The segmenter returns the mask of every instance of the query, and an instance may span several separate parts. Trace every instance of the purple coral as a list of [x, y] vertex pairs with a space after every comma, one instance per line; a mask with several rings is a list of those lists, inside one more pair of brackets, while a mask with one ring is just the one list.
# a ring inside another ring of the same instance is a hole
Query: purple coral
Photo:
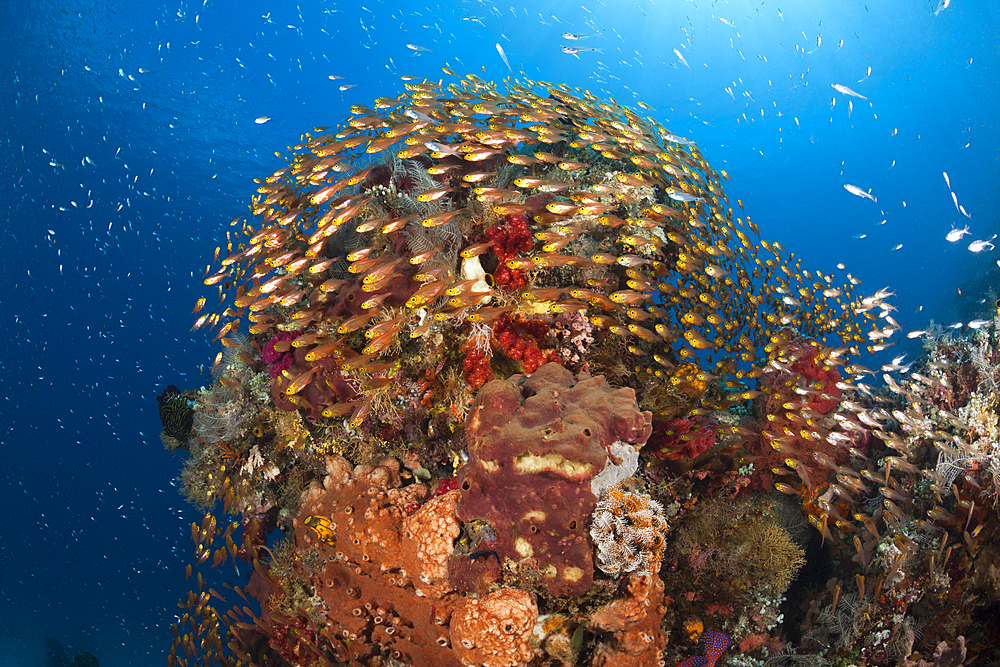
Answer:
[[292, 332], [278, 332], [266, 343], [262, 351], [262, 356], [264, 363], [268, 365], [268, 372], [271, 377], [278, 377], [282, 371], [292, 367], [294, 360], [294, 353], [290, 350], [279, 351], [274, 348], [278, 342], [291, 341], [297, 338], [297, 334]]
[[561, 344], [560, 351], [563, 364], [576, 368], [583, 364], [584, 356], [594, 341], [593, 332], [594, 326], [582, 311], [574, 313], [561, 313], [556, 317], [552, 332]]

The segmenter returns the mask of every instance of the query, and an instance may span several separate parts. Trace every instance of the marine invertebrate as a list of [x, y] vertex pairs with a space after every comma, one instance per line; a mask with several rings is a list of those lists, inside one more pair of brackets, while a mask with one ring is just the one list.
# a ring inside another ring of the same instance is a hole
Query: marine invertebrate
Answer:
[[592, 516], [590, 534], [594, 541], [597, 549], [599, 567], [608, 574], [616, 575], [641, 570], [653, 572], [658, 571], [666, 544], [664, 535], [667, 529], [667, 522], [660, 504], [647, 495], [628, 491], [619, 484], [604, 490]]
[[717, 500], [708, 500], [688, 514], [683, 525], [678, 527], [676, 555], [688, 561], [688, 566], [695, 570], [704, 570], [713, 576], [739, 582], [738, 587], [765, 587], [777, 594], [782, 593], [805, 562], [804, 553], [781, 524], [782, 513], [777, 502], [765, 498], [757, 500], [744, 500], [733, 503]]
[[561, 363], [560, 356], [555, 349], [542, 350], [540, 345], [544, 340], [549, 330], [549, 325], [542, 320], [518, 316], [513, 318], [505, 313], [496, 320], [493, 330], [493, 336], [503, 354], [519, 362], [523, 373], [529, 375], [546, 363]]
[[470, 461], [458, 471], [458, 486], [461, 492], [457, 516], [466, 522], [478, 519], [488, 521], [496, 531], [496, 541], [488, 547], [503, 561], [508, 559], [538, 573], [546, 589], [553, 595], [582, 595], [592, 586], [593, 572], [591, 548], [587, 540], [587, 521], [597, 502], [590, 488], [591, 479], [605, 468], [611, 443], [621, 441], [642, 445], [650, 435], [650, 414], [639, 411], [632, 389], [612, 390], [602, 378], [572, 373], [556, 364], [546, 364], [529, 377], [515, 376], [507, 381], [494, 380], [483, 387], [472, 404], [466, 426]]
[[434, 496], [402, 521], [402, 536], [403, 570], [408, 573], [418, 594], [432, 598], [438, 598], [451, 590], [448, 580], [448, 563], [453, 551], [453, 543], [460, 533], [460, 523], [457, 518], [455, 508], [459, 495], [458, 490], [451, 490]]
[[943, 641], [938, 644], [932, 656], [932, 663], [922, 659], [917, 663], [917, 667], [960, 667], [964, 665], [967, 653], [964, 636], [960, 635], [956, 638], [954, 646], [949, 647], [948, 643]]
[[185, 440], [193, 428], [194, 412], [192, 404], [180, 391], [175, 385], [169, 385], [157, 398], [159, 406], [159, 414], [163, 428], [163, 434], [178, 441]]
[[284, 371], [290, 369], [294, 361], [294, 355], [291, 351], [291, 343], [297, 336], [295, 332], [278, 331], [266, 342], [262, 350], [262, 360], [268, 367], [268, 372], [272, 378], [277, 377]]
[[703, 655], [692, 656], [679, 663], [676, 667], [714, 667], [717, 661], [724, 651], [729, 647], [731, 640], [726, 634], [710, 629], [705, 631], [704, 635], [705, 641], [705, 650]]
[[638, 469], [639, 463], [639, 449], [630, 444], [622, 441], [616, 441], [608, 447], [608, 465], [591, 480], [591, 490], [598, 498], [607, 490], [633, 477]]
[[702, 621], [698, 618], [692, 617], [684, 622], [683, 627], [684, 636], [690, 641], [697, 641], [702, 635], [704, 629]]
[[[310, 583], [323, 606], [309, 613], [323, 619], [320, 629], [324, 647], [336, 647], [342, 638], [351, 639], [347, 659], [363, 660], [384, 650], [416, 663], [458, 665], [449, 645], [446, 622], [451, 609], [451, 601], [440, 602], [449, 593], [441, 568], [457, 526], [453, 514], [454, 496], [442, 495], [408, 516], [405, 508], [429, 495], [424, 484], [401, 485], [399, 463], [390, 459], [377, 466], [353, 466], [340, 456], [326, 460], [326, 475], [303, 493], [301, 508], [294, 522], [296, 548], [303, 554], [316, 550], [323, 563], [313, 571], [300, 566], [297, 575]], [[333, 537], [320, 535], [310, 527], [314, 516], [324, 517]]]
[[218, 382], [209, 390], [199, 393], [195, 401], [196, 407], [193, 418], [193, 431], [203, 445], [207, 445], [221, 441], [228, 442], [237, 438], [247, 426], [258, 408], [246, 401], [242, 387]]
[[586, 626], [589, 630], [598, 634], [599, 638], [591, 663], [595, 667], [644, 667], [652, 665], [664, 666], [661, 653], [667, 641], [667, 637], [661, 626], [666, 607], [663, 596], [664, 586], [656, 572], [640, 571], [629, 575], [623, 580], [618, 594], [608, 603], [593, 613]]
[[481, 598], [462, 598], [455, 604], [450, 625], [451, 641], [457, 656], [463, 665], [474, 665], [486, 667], [516, 667], [527, 664], [533, 656], [529, 640], [538, 615], [538, 611], [533, 596], [526, 591], [508, 588], [501, 588]]
[[692, 418], [677, 418], [658, 424], [651, 439], [651, 453], [656, 457], [667, 458], [696, 457], [715, 446], [718, 423], [709, 419], [694, 417]]
[[485, 230], [484, 234], [490, 242], [499, 264], [493, 276], [496, 284], [501, 287], [511, 290], [517, 290], [523, 288], [527, 282], [524, 271], [519, 269], [508, 267], [506, 263], [517, 255], [530, 251], [534, 244], [531, 234], [528, 229], [527, 218], [522, 214], [508, 214], [503, 217], [503, 222], [494, 227]]
[[559, 350], [562, 364], [576, 370], [587, 370], [579, 367], [583, 364], [583, 357], [595, 339], [592, 334], [594, 327], [583, 312], [560, 313], [553, 324], [553, 333], [560, 342]]

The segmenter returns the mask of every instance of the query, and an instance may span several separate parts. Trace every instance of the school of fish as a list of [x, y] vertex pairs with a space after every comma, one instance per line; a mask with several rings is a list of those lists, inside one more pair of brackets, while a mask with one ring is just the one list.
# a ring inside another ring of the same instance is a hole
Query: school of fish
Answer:
[[[855, 353], [870, 340], [883, 341], [863, 331], [859, 315], [877, 311], [883, 297], [856, 298], [851, 275], [841, 284], [830, 274], [804, 269], [795, 255], [759, 237], [756, 223], [736, 217], [721, 185], [727, 174], [712, 170], [695, 143], [669, 133], [653, 119], [579, 89], [529, 81], [509, 84], [506, 93], [472, 75], [447, 85], [440, 82], [406, 83], [406, 94], [376, 100], [375, 110], [356, 104], [348, 121], [338, 129], [303, 137], [288, 165], [262, 181], [251, 208], [258, 221], [238, 220], [203, 282], [218, 286], [220, 309], [200, 316], [194, 327], [218, 326], [223, 346], [236, 345], [227, 334], [245, 327], [256, 337], [280, 330], [304, 334], [294, 344], [309, 346], [309, 359], [332, 357], [376, 380], [391, 372], [374, 360], [390, 361], [400, 354], [399, 341], [439, 333], [466, 337], [472, 322], [488, 325], [504, 314], [551, 318], [560, 313], [585, 312], [593, 326], [622, 339], [637, 384], [668, 380], [685, 361], [700, 360], [701, 374], [717, 383], [692, 410], [722, 409], [738, 401], [745, 382], [762, 374], [778, 331], [785, 328]], [[529, 284], [513, 293], [467, 277], [469, 259], [492, 249], [482, 233], [508, 216], [531, 213], [532, 248], [506, 260], [507, 268], [526, 272]], [[436, 186], [388, 204], [384, 189], [369, 186], [375, 159], [432, 175]], [[354, 427], [370, 416], [370, 403], [362, 393], [331, 405], [307, 406], [328, 416], [349, 415]], [[373, 295], [358, 314], [335, 314], [330, 304], [356, 286]], [[304, 386], [320, 377], [303, 374], [291, 379], [289, 399], [301, 405]], [[383, 306], [389, 285], [410, 284], [401, 306]], [[456, 239], [458, 248], [418, 246], [413, 239]], [[531, 203], [541, 195], [547, 205], [535, 213]], [[873, 316], [875, 333], [887, 326]]]

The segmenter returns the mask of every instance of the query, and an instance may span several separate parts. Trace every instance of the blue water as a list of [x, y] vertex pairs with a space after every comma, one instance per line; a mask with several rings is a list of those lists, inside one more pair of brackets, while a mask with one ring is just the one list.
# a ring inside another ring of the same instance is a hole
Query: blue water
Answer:
[[[830, 272], [842, 261], [868, 292], [891, 285], [904, 330], [971, 319], [996, 300], [999, 252], [970, 253], [968, 243], [997, 234], [1000, 199], [1000, 5], [956, 0], [936, 17], [928, 0], [697, 2], [651, 0], [517, 3], [253, 2], [232, 0], [196, 2], [4, 0], [0, 5], [0, 231], [0, 322], [6, 335], [0, 354], [3, 519], [0, 523], [0, 665], [42, 665], [44, 637], [52, 634], [70, 651], [91, 651], [104, 666], [164, 664], [177, 602], [187, 591], [182, 572], [192, 550], [188, 527], [201, 516], [185, 504], [173, 482], [181, 463], [161, 447], [155, 396], [168, 384], [196, 387], [216, 351], [201, 333], [189, 334], [191, 305], [205, 293], [200, 278], [230, 220], [245, 213], [255, 178], [269, 174], [281, 164], [275, 155], [315, 126], [341, 122], [351, 105], [402, 92], [399, 75], [440, 78], [442, 67], [495, 79], [510, 75], [495, 46], [500, 43], [513, 69], [539, 81], [566, 82], [630, 105], [642, 99], [666, 128], [696, 141], [713, 167], [729, 171], [728, 193], [759, 225], [763, 236], [802, 257], [803, 267]], [[944, 240], [949, 229], [969, 225], [971, 234], [955, 244]], [[847, 193], [844, 183], [870, 190], [878, 203]], [[572, 43], [560, 37], [566, 31], [602, 34]], [[600, 48], [574, 56], [561, 52], [564, 45]], [[869, 99], [848, 98], [830, 85], [844, 85]], [[968, 217], [957, 211], [942, 171]]]

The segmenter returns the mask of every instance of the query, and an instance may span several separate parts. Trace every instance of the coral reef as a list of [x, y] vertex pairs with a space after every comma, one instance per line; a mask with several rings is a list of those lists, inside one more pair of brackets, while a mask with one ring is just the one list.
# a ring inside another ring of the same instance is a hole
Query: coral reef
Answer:
[[[566, 86], [514, 80], [502, 88], [473, 76], [449, 83], [408, 81], [403, 95], [353, 107], [345, 124], [303, 135], [283, 168], [258, 181], [249, 219], [238, 221], [204, 284], [219, 290], [218, 310], [196, 315], [221, 344], [208, 385], [159, 396], [164, 444], [183, 455], [182, 493], [206, 515], [192, 527], [191, 589], [174, 626], [169, 666], [192, 664], [570, 667], [578, 665], [810, 665], [987, 664], [997, 661], [1000, 467], [1000, 320], [992, 306], [963, 331], [931, 326], [908, 337], [925, 339], [920, 358], [877, 361], [901, 333], [887, 289], [864, 295], [853, 276], [812, 270], [730, 206], [722, 184], [729, 176], [712, 168], [697, 146], [640, 112]], [[230, 561], [242, 585], [214, 583]]]

